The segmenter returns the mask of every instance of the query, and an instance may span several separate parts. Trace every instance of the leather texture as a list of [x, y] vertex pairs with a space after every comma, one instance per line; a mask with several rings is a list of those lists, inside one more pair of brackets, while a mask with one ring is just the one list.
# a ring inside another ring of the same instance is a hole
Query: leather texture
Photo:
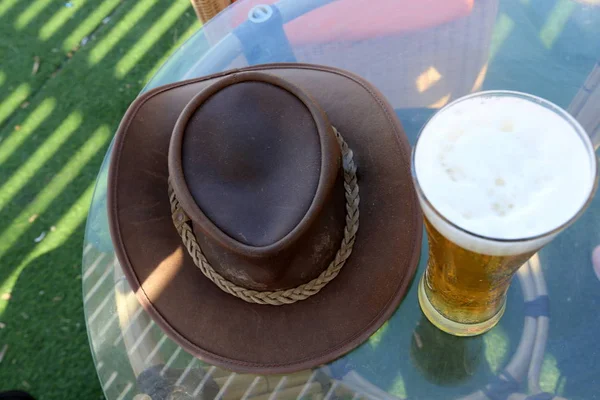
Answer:
[[[120, 263], [140, 302], [162, 329], [187, 351], [208, 362], [234, 371], [261, 373], [287, 373], [319, 365], [339, 357], [362, 343], [391, 316], [409, 287], [419, 259], [423, 226], [410, 173], [410, 148], [399, 121], [381, 94], [364, 80], [343, 70], [296, 63], [258, 66], [164, 86], [144, 94], [131, 105], [119, 127], [112, 151], [108, 190], [108, 211], [112, 237]], [[338, 276], [316, 295], [294, 304], [279, 306], [249, 304], [220, 290], [194, 265], [173, 225], [167, 192], [169, 173], [180, 203], [193, 222], [194, 233], [211, 264], [225, 277], [245, 287], [270, 290], [292, 287], [310, 280], [327, 267], [342, 239], [345, 212], [339, 150], [330, 125], [336, 127], [354, 152], [360, 192], [360, 224], [353, 252]]]
[[[340, 246], [345, 222], [345, 204], [340, 164], [341, 153], [331, 126], [324, 112], [304, 91], [273, 75], [256, 72], [240, 72], [221, 79], [203, 90], [190, 101], [179, 117], [171, 139], [169, 153], [169, 168], [172, 185], [183, 208], [192, 221], [196, 238], [214, 269], [231, 282], [249, 289], [273, 291], [292, 288], [316, 278], [327, 266]], [[228, 116], [235, 109], [236, 119]]]

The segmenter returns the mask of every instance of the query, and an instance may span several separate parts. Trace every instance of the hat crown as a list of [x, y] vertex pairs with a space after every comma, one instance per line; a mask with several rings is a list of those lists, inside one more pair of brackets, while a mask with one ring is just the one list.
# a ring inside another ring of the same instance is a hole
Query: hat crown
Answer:
[[333, 258], [342, 238], [344, 222], [344, 201], [340, 173], [340, 150], [325, 114], [304, 91], [279, 78], [261, 73], [242, 73], [223, 80], [205, 89], [190, 101], [180, 116], [174, 130], [169, 153], [169, 168], [175, 191], [186, 214], [191, 218], [195, 236], [208, 260], [221, 275], [238, 285], [255, 290], [280, 290], [306, 283], [322, 272]]
[[320, 142], [314, 121], [308, 109], [291, 93], [264, 82], [246, 81], [229, 86], [214, 94], [202, 104], [190, 118], [186, 127], [182, 147], [182, 161], [183, 173], [190, 191], [196, 203], [206, 216], [227, 235], [241, 243], [256, 247], [268, 246], [282, 239], [296, 227], [309, 209], [318, 185], [321, 165]]

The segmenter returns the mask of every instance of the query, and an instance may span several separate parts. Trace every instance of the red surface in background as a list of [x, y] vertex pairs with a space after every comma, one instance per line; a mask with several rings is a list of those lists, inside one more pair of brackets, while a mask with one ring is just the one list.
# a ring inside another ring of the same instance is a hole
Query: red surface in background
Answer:
[[[475, 0], [338, 0], [312, 11], [286, 24], [284, 29], [291, 43], [296, 44], [323, 43], [335, 41], [352, 41], [377, 37], [423, 29], [442, 24], [470, 14]], [[240, 24], [247, 19], [249, 10], [256, 5], [277, 3], [277, 0], [246, 0], [233, 7], [232, 23], [234, 27]]]

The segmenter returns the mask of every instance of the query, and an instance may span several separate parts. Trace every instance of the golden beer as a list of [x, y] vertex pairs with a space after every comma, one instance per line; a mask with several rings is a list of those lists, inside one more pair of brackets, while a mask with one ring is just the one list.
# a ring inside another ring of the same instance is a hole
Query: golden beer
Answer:
[[447, 239], [438, 232], [426, 218], [425, 223], [429, 241], [429, 259], [428, 266], [424, 279], [424, 289], [431, 304], [438, 312], [448, 319], [465, 324], [474, 324], [491, 319], [503, 309], [505, 301], [505, 296], [513, 276], [517, 269], [529, 259], [536, 251], [531, 251], [523, 254], [499, 256], [480, 254], [465, 249]]
[[551, 103], [533, 96], [515, 92], [496, 91], [479, 93], [459, 99], [440, 110], [425, 126], [419, 137], [413, 153], [413, 178], [424, 216], [429, 245], [428, 265], [419, 285], [419, 303], [426, 317], [438, 328], [457, 336], [473, 336], [489, 330], [499, 321], [504, 312], [507, 291], [515, 273], [529, 258], [579, 217], [590, 202], [596, 189], [597, 173], [596, 156], [592, 145], [584, 130], [568, 113]]

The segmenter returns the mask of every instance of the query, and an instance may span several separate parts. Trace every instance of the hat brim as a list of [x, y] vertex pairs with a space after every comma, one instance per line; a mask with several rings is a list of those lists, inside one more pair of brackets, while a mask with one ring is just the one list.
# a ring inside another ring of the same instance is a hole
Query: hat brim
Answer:
[[145, 93], [132, 104], [120, 124], [113, 147], [108, 186], [108, 214], [115, 251], [130, 284], [141, 304], [163, 330], [188, 352], [208, 362], [234, 371], [260, 373], [286, 373], [324, 364], [348, 352], [369, 338], [394, 312], [410, 285], [419, 260], [422, 234], [421, 215], [412, 182], [410, 167], [410, 147], [397, 117], [381, 94], [359, 77], [334, 68], [297, 64], [278, 64], [246, 68], [279, 76], [306, 90], [326, 112], [331, 123], [339, 130], [354, 153], [357, 164], [360, 193], [360, 226], [352, 254], [338, 276], [316, 295], [291, 305], [277, 306], [249, 304], [221, 291], [194, 265], [172, 223], [167, 187], [168, 172], [167, 155], [173, 128], [180, 113], [191, 99], [204, 88], [234, 71], [161, 87]]

